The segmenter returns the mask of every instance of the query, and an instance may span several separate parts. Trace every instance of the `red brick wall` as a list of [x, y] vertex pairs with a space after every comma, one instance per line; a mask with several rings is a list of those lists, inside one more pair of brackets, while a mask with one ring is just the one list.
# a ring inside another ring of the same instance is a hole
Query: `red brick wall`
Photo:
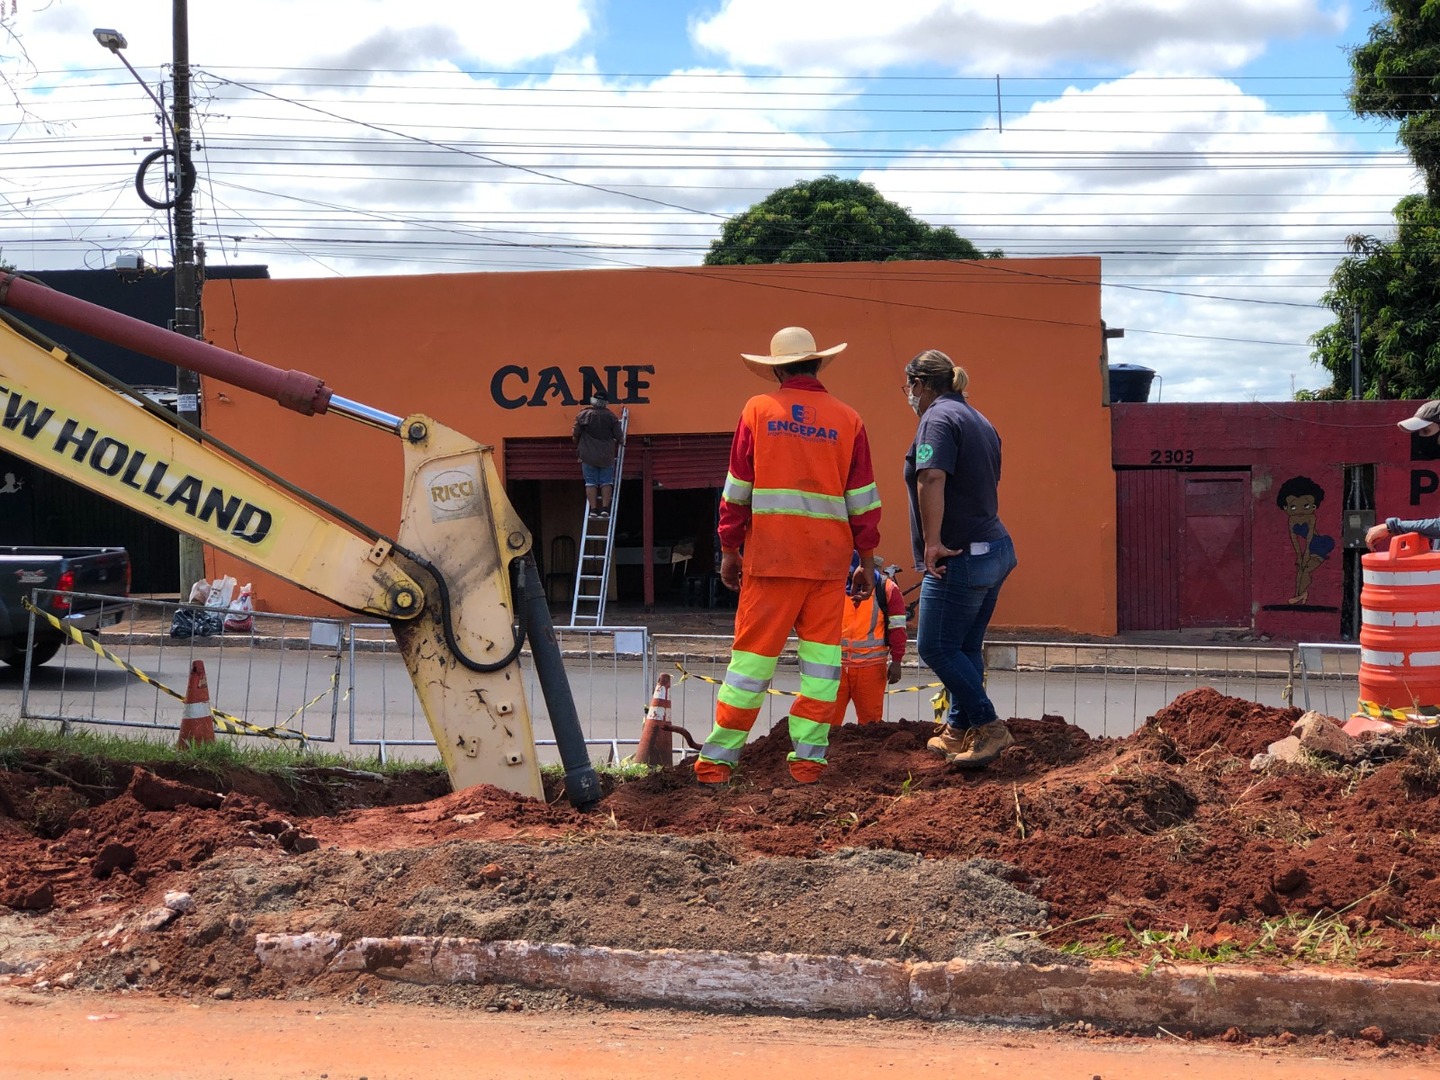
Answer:
[[[1416, 439], [1395, 427], [1395, 422], [1413, 413], [1416, 402], [1118, 404], [1112, 407], [1113, 462], [1117, 468], [1248, 470], [1250, 478], [1251, 628], [1274, 637], [1293, 640], [1339, 640], [1344, 559], [1342, 527], [1346, 466], [1374, 465], [1376, 521], [1388, 516], [1419, 517], [1440, 515], [1440, 461], [1427, 456], [1440, 453], [1435, 439]], [[1293, 477], [1309, 477], [1325, 491], [1316, 513], [1316, 534], [1335, 539], [1334, 549], [1313, 571], [1305, 604], [1290, 605], [1295, 590], [1297, 557], [1290, 540], [1291, 519], [1275, 503], [1282, 485]]]

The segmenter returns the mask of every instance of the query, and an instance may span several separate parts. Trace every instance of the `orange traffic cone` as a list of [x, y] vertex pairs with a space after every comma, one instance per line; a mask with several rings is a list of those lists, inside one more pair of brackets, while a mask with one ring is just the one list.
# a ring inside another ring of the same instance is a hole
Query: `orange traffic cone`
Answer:
[[194, 660], [191, 667], [177, 745], [182, 749], [197, 743], [213, 743], [215, 739], [214, 723], [210, 703], [205, 669], [202, 661]]
[[661, 673], [645, 715], [645, 719], [635, 757], [637, 762], [653, 767], [670, 766], [674, 761], [674, 745], [673, 728], [669, 722], [671, 677], [668, 673]]

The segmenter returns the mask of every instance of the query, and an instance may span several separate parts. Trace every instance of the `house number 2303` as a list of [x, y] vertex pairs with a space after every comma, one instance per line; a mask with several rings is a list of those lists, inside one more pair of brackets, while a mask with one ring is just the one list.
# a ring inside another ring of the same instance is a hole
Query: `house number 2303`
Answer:
[[1151, 449], [1150, 454], [1150, 464], [1164, 464], [1183, 465], [1194, 464], [1194, 449]]

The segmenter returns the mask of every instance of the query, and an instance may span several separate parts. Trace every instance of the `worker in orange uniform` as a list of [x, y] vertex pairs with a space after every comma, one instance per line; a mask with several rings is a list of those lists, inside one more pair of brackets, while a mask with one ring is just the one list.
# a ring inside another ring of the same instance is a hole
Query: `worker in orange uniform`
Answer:
[[[867, 601], [856, 598], [848, 586], [842, 605], [842, 671], [832, 722], [836, 727], [844, 722], [848, 704], [854, 702], [857, 722], [863, 725], [882, 722], [885, 688], [901, 681], [901, 666], [906, 646], [906, 607], [904, 597], [896, 583], [881, 571], [882, 561], [877, 555], [874, 561], [874, 589]], [[852, 559], [852, 568], [859, 562]]]
[[[846, 344], [819, 350], [812, 334], [802, 327], [784, 327], [772, 337], [769, 355], [741, 354], [755, 374], [779, 383], [778, 388], [751, 398], [745, 405], [734, 437], [720, 511], [721, 581], [739, 594], [731, 661], [717, 697], [715, 725], [700, 752], [694, 771], [702, 785], [723, 785], [729, 781], [773, 677], [778, 658], [793, 628], [798, 637], [800, 692], [791, 703], [788, 724], [793, 750], [788, 756], [790, 774], [799, 783], [814, 783], [822, 775], [841, 671], [841, 610], [834, 600], [848, 575], [853, 596], [863, 601], [873, 592], [871, 565], [879, 534], [880, 505], [866, 430], [857, 412], [828, 393], [816, 375]], [[853, 552], [860, 553], [859, 568], [849, 572]]]

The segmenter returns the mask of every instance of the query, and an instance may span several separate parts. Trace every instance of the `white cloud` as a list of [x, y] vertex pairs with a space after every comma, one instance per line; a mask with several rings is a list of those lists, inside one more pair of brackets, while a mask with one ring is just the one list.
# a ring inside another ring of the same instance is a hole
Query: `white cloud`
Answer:
[[[1110, 326], [1128, 328], [1125, 340], [1112, 342], [1111, 360], [1152, 366], [1162, 375], [1165, 400], [1288, 398], [1292, 374], [1298, 387], [1328, 385], [1328, 375], [1310, 363], [1308, 337], [1333, 317], [1317, 304], [1346, 234], [1384, 231], [1393, 202], [1413, 185], [1413, 172], [1401, 154], [1389, 156], [1390, 167], [1377, 167], [1375, 155], [1348, 156], [1355, 149], [1322, 114], [1277, 115], [1224, 79], [1166, 81], [1167, 92], [1186, 94], [1185, 135], [1166, 117], [1173, 103], [1154, 94], [1155, 82], [1138, 75], [1038, 103], [1025, 116], [1007, 117], [1004, 130], [969, 134], [942, 148], [958, 155], [950, 191], [940, 191], [935, 174], [873, 169], [864, 178], [925, 219], [950, 225], [983, 248], [1002, 247], [1010, 255], [1102, 252], [1103, 312]], [[1005, 170], [998, 175], [968, 172], [969, 164]]]
[[[668, 55], [645, 67], [671, 77], [603, 76], [589, 51], [596, 8], [579, 0], [538, 0], [513, 17], [486, 5], [425, 7], [259, 0], [242, 9], [192, 4], [191, 55], [196, 72], [197, 230], [212, 262], [266, 263], [276, 276], [697, 264], [724, 217], [803, 177], [870, 166], [864, 177], [921, 217], [1015, 256], [1075, 252], [1103, 256], [1105, 318], [1128, 331], [1112, 358], [1158, 369], [1166, 400], [1276, 398], [1329, 380], [1309, 362], [1308, 336], [1330, 319], [1316, 304], [1347, 233], [1386, 231], [1391, 206], [1415, 181], [1402, 157], [1388, 170], [1322, 113], [1278, 112], [1223, 78], [1157, 80], [1141, 73], [1029, 103], [1005, 97], [1004, 133], [994, 130], [990, 101], [961, 123], [984, 128], [957, 136], [900, 130], [938, 122], [894, 112], [895, 100], [861, 95], [877, 85], [834, 77], [795, 83], [689, 68]], [[89, 31], [115, 21], [131, 40], [127, 55], [156, 86], [170, 52], [168, 5], [118, 6], [93, 0], [24, 0], [18, 28], [39, 72], [15, 80], [32, 124], [1, 129], [7, 165], [0, 173], [1, 258], [27, 269], [109, 266], [119, 252], [142, 251], [153, 265], [169, 265], [166, 216], [143, 207], [132, 188], [137, 160], [159, 144], [153, 105]], [[877, 49], [877, 64], [923, 64], [965, 11], [973, 25], [1008, 28], [1010, 47], [1023, 50], [1075, 4], [958, 4], [896, 0], [879, 22], [872, 6], [835, 0], [818, 19], [811, 4], [771, 5], [752, 45], [853, 62], [851, 49]], [[1317, 3], [1171, 0], [1146, 8], [1173, 25], [1200, 29], [1145, 44], [1204, 55], [1204, 39], [1247, 50], [1331, 17]], [[734, 0], [695, 32], [736, 35], [753, 8]], [[474, 76], [463, 73], [501, 60], [560, 76]], [[1139, 10], [1108, 2], [1078, 9], [1091, 20]], [[256, 61], [307, 72], [253, 68]]]
[[694, 24], [695, 42], [733, 64], [792, 72], [824, 71], [875, 72], [906, 65], [926, 64], [957, 73], [1020, 75], [1098, 66], [1110, 71], [1142, 68], [1187, 73], [1230, 71], [1260, 55], [1272, 40], [1339, 31], [1344, 26], [1344, 11], [1316, 0], [1089, 0], [888, 0], [879, 6], [867, 0], [795, 0], [779, 5], [770, 0], [726, 0], [717, 13]]
[[[593, 0], [527, 0], [523, 3], [500, 3], [493, 0], [435, 0], [422, 4], [377, 0], [249, 0], [244, 4], [190, 3], [187, 10], [193, 63], [261, 67], [315, 66], [328, 62], [349, 67], [422, 67], [463, 61], [512, 66], [574, 49], [591, 27]], [[102, 49], [89, 35], [95, 25], [118, 29], [129, 39], [127, 54], [135, 65], [164, 63], [171, 56], [171, 4], [117, 4], [86, 0], [21, 0], [23, 7], [14, 20], [15, 30], [31, 54], [62, 66], [100, 66]]]
[[[462, 19], [443, 31], [428, 23], [388, 25], [382, 34], [357, 8], [334, 36], [316, 30], [339, 11], [334, 5], [303, 5], [303, 50], [287, 36], [285, 61], [338, 68], [302, 72], [227, 66], [239, 52], [234, 40], [292, 10], [262, 2], [245, 16], [246, 27], [192, 19], [190, 33], [199, 185], [195, 193], [197, 230], [213, 262], [264, 262], [276, 276], [521, 268], [696, 264], [740, 192], [759, 198], [774, 187], [771, 155], [806, 154], [796, 176], [835, 166], [836, 156], [821, 139], [803, 134], [845, 90], [819, 82], [814, 89], [841, 93], [818, 104], [783, 100], [749, 109], [746, 80], [698, 71], [644, 80], [597, 75], [594, 61], [576, 52], [548, 60], [566, 75], [498, 78], [465, 74], [450, 46], [467, 31]], [[41, 73], [21, 88], [33, 122], [14, 131], [10, 160], [26, 164], [0, 173], [0, 199], [11, 213], [0, 256], [27, 269], [110, 265], [118, 252], [141, 251], [153, 265], [168, 264], [166, 217], [141, 206], [131, 187], [138, 158], [158, 144], [153, 108], [123, 68], [91, 38], [89, 28], [107, 9], [71, 3], [20, 29]], [[500, 23], [486, 31], [506, 55], [573, 48], [588, 22], [590, 5], [547, 0], [529, 5], [525, 28], [507, 44]], [[158, 87], [169, 42], [169, 26], [126, 23], [127, 57]], [[78, 46], [88, 66], [65, 79], [58, 70]], [[144, 36], [162, 43], [148, 63], [139, 56]], [[543, 44], [530, 23], [556, 23]], [[368, 78], [366, 67], [401, 64]]]

